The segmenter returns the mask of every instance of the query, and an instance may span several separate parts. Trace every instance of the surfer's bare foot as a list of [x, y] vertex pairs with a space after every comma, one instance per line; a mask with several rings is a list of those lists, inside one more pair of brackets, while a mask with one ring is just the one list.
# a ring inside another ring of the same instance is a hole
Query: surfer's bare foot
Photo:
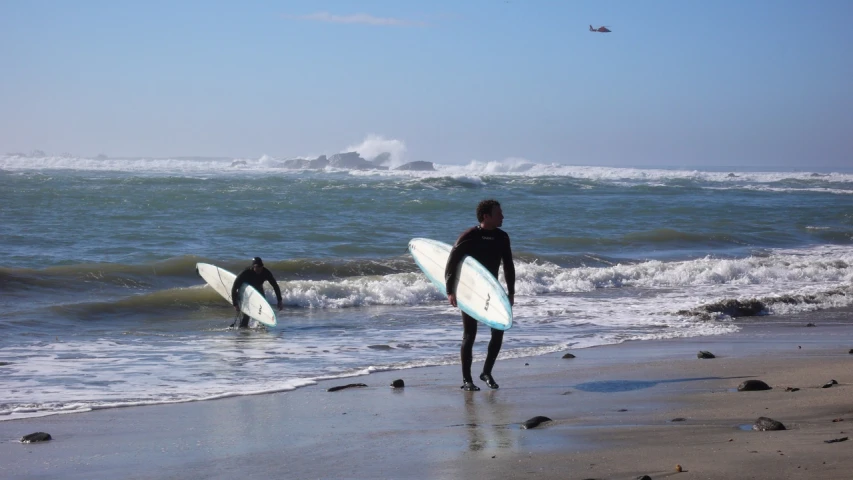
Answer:
[[466, 391], [478, 391], [481, 389], [472, 382], [474, 381], [469, 380], [465, 380], [460, 388]]
[[482, 373], [479, 378], [484, 381], [485, 381], [488, 387], [492, 389], [498, 389], [500, 385], [498, 385], [490, 374]]

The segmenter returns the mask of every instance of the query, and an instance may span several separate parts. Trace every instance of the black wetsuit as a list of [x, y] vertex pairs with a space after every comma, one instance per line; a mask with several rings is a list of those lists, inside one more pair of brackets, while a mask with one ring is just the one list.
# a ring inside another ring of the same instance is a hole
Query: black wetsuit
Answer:
[[[263, 286], [264, 282], [269, 282], [272, 286], [276, 295], [278, 303], [282, 303], [282, 297], [280, 289], [274, 277], [270, 271], [264, 267], [262, 273], [256, 273], [251, 266], [239, 274], [234, 281], [231, 292], [232, 302], [235, 307], [239, 307], [239, 299], [238, 292], [243, 283], [246, 283], [253, 287], [259, 292], [263, 294], [264, 290]], [[239, 325], [240, 328], [247, 328], [249, 323], [249, 316], [244, 314]]]
[[[450, 253], [445, 271], [447, 294], [454, 294], [458, 280], [457, 276], [458, 264], [463, 261], [465, 256], [470, 256], [479, 262], [485, 267], [497, 278], [502, 260], [504, 265], [505, 278], [510, 296], [514, 296], [515, 278], [515, 272], [509, 237], [507, 233], [498, 228], [491, 230], [484, 230], [478, 225], [467, 230], [459, 237]], [[464, 381], [471, 381], [471, 366], [473, 358], [472, 351], [477, 332], [477, 321], [462, 311], [463, 327], [463, 337], [461, 349], [462, 372]], [[491, 328], [491, 336], [487, 356], [482, 373], [490, 375], [502, 345], [503, 330]]]

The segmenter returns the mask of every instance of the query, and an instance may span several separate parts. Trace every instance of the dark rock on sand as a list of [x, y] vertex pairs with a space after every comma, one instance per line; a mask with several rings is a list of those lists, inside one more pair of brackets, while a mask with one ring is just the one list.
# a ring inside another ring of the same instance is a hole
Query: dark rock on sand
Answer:
[[697, 358], [702, 359], [711, 359], [716, 358], [714, 354], [708, 351], [699, 351], [697, 355]]
[[652, 478], [648, 475], [644, 475], [637, 477], [637, 480], [652, 480]]
[[824, 443], [832, 443], [843, 442], [848, 440], [848, 437], [840, 437], [842, 438], [838, 438], [829, 440], [825, 440]]
[[562, 359], [571, 359], [576, 358], [575, 354], [567, 353], [562, 356]]
[[709, 313], [721, 313], [731, 317], [756, 316], [766, 312], [766, 307], [763, 302], [756, 300], [748, 300], [744, 301], [734, 300], [728, 300], [703, 306], [702, 309]]
[[543, 416], [536, 416], [522, 423], [521, 428], [524, 429], [532, 429], [538, 427], [541, 423], [552, 421], [550, 418]]
[[393, 381], [390, 386], [394, 388], [402, 388], [406, 385], [404, 385], [404, 381], [401, 379], [397, 379]]
[[682, 417], [672, 418], [671, 422], [681, 422], [686, 420], [687, 419]]
[[829, 388], [833, 386], [833, 385], [837, 385], [838, 383], [836, 380], [832, 379], [821, 387], [822, 388]]
[[351, 384], [339, 386], [332, 387], [327, 389], [328, 392], [333, 392], [349, 388], [363, 387], [367, 387], [367, 385], [362, 383], [354, 383], [356, 384]]
[[852, 349], [847, 353], [852, 354], [853, 354], [853, 349]]
[[817, 326], [813, 323], [808, 323], [807, 322], [806, 327], [815, 327]]
[[771, 431], [786, 430], [786, 427], [782, 423], [767, 417], [759, 417], [754, 424], [752, 428], [753, 430], [762, 431]]
[[760, 380], [747, 380], [740, 384], [737, 388], [738, 391], [756, 391], [769, 390], [772, 388], [764, 382]]
[[[734, 317], [765, 315], [769, 307], [780, 304], [784, 305], [817, 304], [822, 303], [827, 296], [847, 297], [851, 293], [844, 289], [834, 289], [817, 295], [784, 295], [743, 301], [737, 300], [727, 300], [704, 305], [690, 310], [681, 310], [676, 313], [680, 315], [695, 316], [705, 320], [712, 320], [721, 315]], [[848, 266], [842, 262], [843, 266], [837, 266], [844, 269]]]
[[36, 432], [23, 436], [21, 439], [21, 443], [31, 443], [47, 441], [51, 440], [52, 438], [50, 434], [43, 432]]

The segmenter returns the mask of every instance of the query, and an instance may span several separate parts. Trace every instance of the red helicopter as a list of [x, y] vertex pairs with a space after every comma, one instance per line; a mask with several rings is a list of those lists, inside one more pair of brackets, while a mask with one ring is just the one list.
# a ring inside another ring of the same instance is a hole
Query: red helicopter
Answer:
[[591, 25], [589, 25], [589, 29], [591, 32], [610, 33], [611, 31], [605, 26], [601, 26], [597, 28], [595, 28]]

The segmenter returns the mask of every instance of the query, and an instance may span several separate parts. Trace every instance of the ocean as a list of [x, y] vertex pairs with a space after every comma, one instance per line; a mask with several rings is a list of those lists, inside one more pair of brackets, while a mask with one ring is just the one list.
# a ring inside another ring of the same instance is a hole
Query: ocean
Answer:
[[[517, 276], [514, 320], [494, 372], [500, 383], [500, 358], [532, 356], [629, 341], [725, 334], [739, 330], [732, 317], [748, 313], [764, 322], [785, 322], [788, 314], [853, 306], [853, 172], [728, 169], [618, 168], [538, 164], [522, 160], [435, 166], [435, 171], [285, 169], [282, 159], [183, 158], [169, 159], [120, 159], [7, 155], [0, 160], [0, 420], [130, 406], [195, 401], [297, 389], [322, 379], [368, 376], [371, 372], [460, 363], [461, 316], [417, 268], [406, 249], [410, 238], [425, 237], [452, 243], [463, 230], [476, 224], [475, 205], [486, 197], [500, 200], [513, 247]], [[276, 328], [233, 331], [234, 310], [195, 273], [196, 262], [212, 263], [238, 274], [256, 256], [261, 256], [281, 287], [285, 305]], [[489, 335], [482, 327], [475, 348], [475, 362], [482, 361]]]

